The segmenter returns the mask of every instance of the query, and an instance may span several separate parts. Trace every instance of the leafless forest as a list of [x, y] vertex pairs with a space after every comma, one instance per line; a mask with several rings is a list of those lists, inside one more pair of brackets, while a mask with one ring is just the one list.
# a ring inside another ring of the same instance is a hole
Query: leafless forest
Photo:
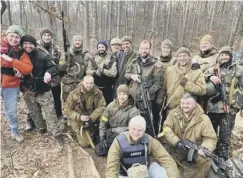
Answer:
[[121, 37], [125, 35], [131, 35], [136, 49], [141, 40], [146, 39], [151, 41], [155, 51], [159, 50], [161, 42], [168, 37], [175, 45], [175, 50], [181, 46], [186, 46], [197, 51], [199, 39], [206, 33], [213, 35], [214, 39], [214, 45], [218, 48], [227, 44], [233, 47], [235, 51], [239, 51], [243, 49], [243, 1], [148, 1], [79, 1], [16, 1], [1, 1], [1, 22], [3, 29], [12, 24], [19, 24], [29, 33], [39, 38], [39, 30], [44, 27], [51, 28], [55, 35], [55, 41], [61, 46], [62, 42], [61, 19], [61, 11], [64, 11], [65, 17], [65, 24], [70, 40], [74, 34], [82, 34], [86, 48], [90, 47], [91, 39], [104, 39], [109, 40], [115, 37]]

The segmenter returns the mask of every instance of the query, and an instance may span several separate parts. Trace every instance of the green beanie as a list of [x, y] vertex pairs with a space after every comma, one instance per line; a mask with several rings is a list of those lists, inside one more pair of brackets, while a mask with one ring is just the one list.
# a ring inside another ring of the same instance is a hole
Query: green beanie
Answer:
[[179, 48], [177, 52], [177, 56], [181, 53], [185, 53], [189, 55], [190, 57], [190, 50], [189, 49], [185, 47], [180, 47], [182, 48]]
[[161, 48], [165, 46], [168, 46], [171, 50], [173, 47], [173, 46], [172, 42], [168, 39], [164, 40], [161, 44]]
[[122, 42], [127, 41], [131, 43], [132, 45], [132, 38], [129, 36], [124, 36], [123, 38], [122, 36], [121, 43], [124, 43]]
[[6, 34], [7, 35], [9, 33], [15, 33], [19, 35], [21, 37], [23, 37], [25, 34], [24, 30], [19, 26], [17, 25], [12, 25], [7, 29]]

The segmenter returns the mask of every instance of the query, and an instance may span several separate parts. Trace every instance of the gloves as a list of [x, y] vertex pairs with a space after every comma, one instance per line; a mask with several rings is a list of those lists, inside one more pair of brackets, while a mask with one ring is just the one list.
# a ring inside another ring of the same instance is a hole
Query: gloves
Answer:
[[112, 132], [116, 134], [121, 134], [119, 133], [123, 132], [127, 130], [127, 127], [118, 127], [116, 128], [112, 128]]
[[188, 150], [187, 149], [183, 141], [184, 140], [181, 140], [177, 142], [175, 148], [179, 150], [184, 152]]
[[198, 63], [193, 63], [191, 67], [192, 70], [195, 70], [200, 69], [200, 64]]
[[49, 83], [51, 80], [51, 74], [47, 72], [46, 72], [44, 76], [44, 83]]
[[103, 68], [99, 68], [95, 71], [95, 75], [99, 77], [100, 77], [103, 72]]
[[180, 85], [184, 87], [186, 84], [188, 80], [186, 77], [183, 77], [180, 82]]

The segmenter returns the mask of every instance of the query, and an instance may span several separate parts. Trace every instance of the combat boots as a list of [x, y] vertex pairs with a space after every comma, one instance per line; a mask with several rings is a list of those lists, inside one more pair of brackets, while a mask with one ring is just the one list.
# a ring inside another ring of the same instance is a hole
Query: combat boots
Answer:
[[30, 132], [34, 130], [35, 129], [35, 125], [34, 122], [31, 117], [29, 113], [27, 115], [27, 124], [25, 130], [26, 132]]

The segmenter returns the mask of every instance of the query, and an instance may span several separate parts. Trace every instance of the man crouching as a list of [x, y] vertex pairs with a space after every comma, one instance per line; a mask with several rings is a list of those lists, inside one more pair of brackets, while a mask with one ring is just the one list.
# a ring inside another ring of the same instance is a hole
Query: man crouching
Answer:
[[183, 173], [186, 168], [194, 170], [189, 172], [194, 175], [190, 175], [182, 176], [188, 178], [192, 176], [194, 178], [205, 178], [208, 174], [211, 165], [210, 158], [206, 157], [202, 148], [198, 150], [198, 156], [195, 154], [192, 161], [187, 160], [188, 150], [185, 140], [190, 141], [199, 145], [203, 148], [211, 152], [216, 148], [217, 137], [210, 120], [208, 116], [204, 114], [204, 112], [199, 104], [198, 105], [194, 98], [190, 93], [185, 93], [181, 99], [180, 105], [172, 112], [168, 116], [164, 123], [163, 131], [166, 139], [173, 147], [171, 151], [173, 158], [177, 161], [179, 165], [183, 166]]
[[64, 111], [71, 124], [71, 127], [76, 134], [78, 142], [80, 146], [90, 146], [94, 147], [93, 141], [98, 141], [93, 137], [89, 135], [97, 133], [98, 127], [98, 123], [99, 119], [105, 110], [106, 104], [104, 97], [102, 93], [94, 84], [94, 78], [89, 75], [84, 77], [82, 82], [77, 86], [75, 90], [70, 93], [64, 105]]
[[129, 131], [119, 134], [114, 141], [111, 146], [108, 153], [107, 161], [106, 178], [126, 178], [126, 176], [130, 177], [143, 178], [147, 178], [148, 176], [152, 178], [179, 178], [179, 174], [178, 169], [174, 160], [157, 140], [153, 138], [149, 135], [145, 133], [146, 125], [145, 119], [141, 116], [134, 116], [129, 123]]

